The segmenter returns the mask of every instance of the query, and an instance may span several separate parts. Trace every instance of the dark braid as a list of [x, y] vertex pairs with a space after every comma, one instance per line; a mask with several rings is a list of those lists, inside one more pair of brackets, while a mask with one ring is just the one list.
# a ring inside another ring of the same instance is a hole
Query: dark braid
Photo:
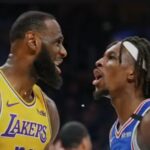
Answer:
[[[145, 97], [146, 98], [150, 96], [150, 43], [147, 39], [138, 37], [139, 36], [135, 36], [133, 37], [129, 37], [123, 40], [122, 43], [125, 41], [129, 41], [130, 42], [134, 45], [136, 46], [139, 51], [138, 59], [137, 60], [135, 64], [135, 69], [137, 78], [136, 83], [137, 88], [138, 86], [142, 86], [144, 95]], [[145, 70], [141, 67], [143, 67], [143, 61], [145, 61], [146, 70]], [[122, 45], [121, 47], [120, 51], [122, 49]]]

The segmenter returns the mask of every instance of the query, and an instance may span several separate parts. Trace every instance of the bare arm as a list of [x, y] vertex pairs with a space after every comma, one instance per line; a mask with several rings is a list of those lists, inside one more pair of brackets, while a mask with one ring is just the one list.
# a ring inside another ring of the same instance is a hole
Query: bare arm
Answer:
[[50, 144], [53, 143], [58, 133], [60, 125], [60, 120], [57, 108], [55, 102], [49, 98], [45, 93], [44, 96], [46, 100], [48, 108], [49, 116], [50, 116], [50, 120], [52, 131], [52, 135], [51, 139]]
[[150, 135], [150, 111], [148, 111], [148, 112], [143, 118], [138, 128], [137, 137], [138, 144], [141, 150], [150, 150], [150, 141], [149, 143]]

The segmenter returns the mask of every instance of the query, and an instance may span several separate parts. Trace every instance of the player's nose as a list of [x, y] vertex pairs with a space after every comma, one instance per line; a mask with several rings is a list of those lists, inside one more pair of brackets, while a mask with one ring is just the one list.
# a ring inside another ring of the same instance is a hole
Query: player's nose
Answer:
[[60, 54], [62, 58], [65, 58], [67, 55], [67, 51], [63, 45], [60, 51]]
[[96, 67], [102, 67], [103, 63], [103, 58], [101, 58], [97, 60], [95, 64]]

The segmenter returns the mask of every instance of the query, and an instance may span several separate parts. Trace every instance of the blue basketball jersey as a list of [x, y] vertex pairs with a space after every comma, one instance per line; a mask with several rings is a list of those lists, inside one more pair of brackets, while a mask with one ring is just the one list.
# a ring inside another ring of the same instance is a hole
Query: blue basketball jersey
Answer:
[[121, 126], [119, 130], [118, 131], [117, 127], [119, 124], [118, 118], [116, 121], [113, 125], [110, 131], [109, 144], [110, 142], [110, 150], [140, 150], [140, 149], [137, 143], [137, 127], [139, 124], [142, 118], [150, 108], [150, 99], [149, 99], [142, 101], [142, 102], [137, 108], [134, 112], [132, 116]]

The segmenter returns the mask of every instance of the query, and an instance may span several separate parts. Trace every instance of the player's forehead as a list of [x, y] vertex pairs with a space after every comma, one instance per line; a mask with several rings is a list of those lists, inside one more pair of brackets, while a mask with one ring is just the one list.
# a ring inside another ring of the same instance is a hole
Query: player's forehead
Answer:
[[112, 53], [112, 52], [118, 54], [120, 53], [121, 42], [118, 42], [114, 44], [106, 49], [105, 54]]
[[61, 28], [59, 24], [55, 19], [50, 19], [52, 20], [48, 19], [46, 21], [45, 19], [45, 24], [47, 28], [47, 32], [53, 35], [54, 34], [62, 34]]
[[49, 19], [45, 21], [45, 24], [47, 28], [46, 29], [43, 33], [44, 39], [46, 39], [50, 42], [54, 42], [58, 40], [64, 41], [63, 40], [64, 38], [62, 33], [61, 28], [57, 21], [54, 19], [51, 20]]

